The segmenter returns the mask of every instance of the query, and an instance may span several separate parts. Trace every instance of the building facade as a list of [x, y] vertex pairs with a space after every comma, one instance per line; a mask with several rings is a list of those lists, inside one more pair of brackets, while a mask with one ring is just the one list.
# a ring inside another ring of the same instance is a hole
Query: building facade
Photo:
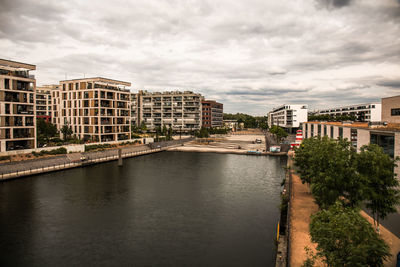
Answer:
[[36, 81], [34, 76], [28, 72], [36, 70], [36, 66], [29, 64], [7, 60], [0, 59], [0, 152], [14, 150], [36, 148], [36, 138], [35, 101]]
[[268, 113], [268, 122], [269, 126], [276, 125], [285, 128], [290, 132], [295, 132], [299, 128], [301, 123], [307, 122], [308, 114], [308, 105], [297, 105], [285, 104], [275, 108]]
[[344, 106], [334, 108], [330, 108], [317, 111], [316, 115], [321, 115], [340, 116], [344, 115], [351, 116], [355, 116], [357, 121], [364, 122], [376, 122], [381, 121], [381, 103], [366, 103], [368, 104], [363, 104]]
[[219, 128], [223, 127], [223, 104], [212, 100], [203, 100], [202, 103], [202, 126], [206, 128]]
[[[358, 122], [353, 123], [337, 122], [308, 122], [303, 124], [303, 138], [309, 138], [317, 136], [327, 136], [334, 139], [343, 138], [347, 138], [359, 153], [362, 146], [367, 145], [371, 143], [376, 144], [382, 147], [385, 153], [387, 153], [390, 157], [395, 158], [400, 155], [400, 125], [392, 125], [391, 127], [385, 126], [370, 126], [367, 122], [362, 123]], [[395, 169], [399, 179], [400, 177], [400, 166]]]
[[382, 98], [382, 119], [381, 117], [382, 122], [393, 123], [400, 123], [400, 95], [398, 96], [389, 97], [385, 98]]
[[44, 85], [42, 86], [37, 86], [36, 89], [36, 117], [38, 118], [42, 118], [49, 122], [52, 122], [52, 118], [53, 114], [52, 109], [53, 108], [52, 101], [52, 91], [54, 90], [58, 90], [59, 85]]
[[68, 80], [61, 81], [58, 89], [52, 91], [54, 97], [53, 99], [54, 117], [53, 122], [55, 122], [59, 130], [64, 126], [70, 127], [74, 136], [82, 140], [100, 142], [126, 140], [131, 138], [131, 122], [130, 124], [131, 111], [130, 107], [131, 95], [130, 90], [125, 88], [132, 83], [98, 77], [91, 78]]
[[148, 130], [152, 131], [159, 127], [165, 126], [174, 130], [187, 132], [200, 129], [202, 124], [201, 111], [201, 104], [202, 98], [201, 94], [194, 93], [190, 91], [150, 92], [144, 91], [140, 91], [136, 94], [131, 94], [131, 103], [132, 105], [131, 112], [135, 125], [140, 127], [141, 123], [145, 124]]

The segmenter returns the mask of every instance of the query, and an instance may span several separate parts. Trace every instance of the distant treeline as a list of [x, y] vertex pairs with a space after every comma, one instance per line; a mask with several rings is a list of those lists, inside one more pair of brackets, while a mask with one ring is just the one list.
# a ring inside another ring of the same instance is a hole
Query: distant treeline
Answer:
[[308, 117], [308, 121], [356, 121], [356, 116], [352, 115], [339, 115], [333, 116], [335, 115], [331, 115], [325, 114], [327, 115], [309, 115]]
[[246, 114], [242, 113], [230, 114], [224, 113], [223, 115], [223, 119], [226, 120], [237, 120], [239, 124], [240, 123], [244, 123], [244, 128], [256, 128], [267, 129], [268, 127], [268, 120], [267, 116], [253, 116]]

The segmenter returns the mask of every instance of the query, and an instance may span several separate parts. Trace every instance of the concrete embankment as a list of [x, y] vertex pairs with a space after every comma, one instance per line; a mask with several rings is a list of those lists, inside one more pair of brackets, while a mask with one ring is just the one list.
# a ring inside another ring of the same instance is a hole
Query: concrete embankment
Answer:
[[280, 156], [284, 156], [288, 154], [285, 152], [271, 153], [273, 152], [258, 152], [254, 151], [250, 152], [248, 150], [238, 149], [234, 149], [215, 147], [209, 147], [205, 145], [186, 145], [184, 146], [179, 146], [173, 147], [166, 149], [169, 151], [190, 152], [195, 152], [214, 153], [231, 154], [252, 155], [260, 155], [267, 156], [265, 155]]

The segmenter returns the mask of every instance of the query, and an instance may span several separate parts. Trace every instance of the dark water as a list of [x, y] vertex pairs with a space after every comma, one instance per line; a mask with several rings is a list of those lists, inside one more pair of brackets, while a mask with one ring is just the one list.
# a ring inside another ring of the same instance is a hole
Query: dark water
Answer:
[[274, 265], [276, 227], [279, 216], [278, 208], [280, 187], [284, 174], [282, 167], [287, 161], [278, 157], [264, 157], [237, 155], [198, 153], [164, 152], [156, 154], [124, 160], [124, 167], [118, 167], [116, 162], [69, 170], [0, 183], [0, 266], [270, 266]]

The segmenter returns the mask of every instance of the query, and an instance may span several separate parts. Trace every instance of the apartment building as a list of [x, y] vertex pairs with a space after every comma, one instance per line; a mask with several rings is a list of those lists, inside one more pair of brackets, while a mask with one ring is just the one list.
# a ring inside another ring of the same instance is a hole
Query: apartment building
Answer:
[[317, 111], [316, 115], [321, 115], [340, 116], [342, 115], [355, 116], [357, 121], [362, 122], [376, 122], [381, 121], [381, 103], [365, 103], [367, 104], [362, 104], [343, 106], [338, 107], [319, 110]]
[[53, 90], [53, 105], [55, 117], [53, 121], [57, 124], [59, 131], [65, 125], [71, 128], [74, 136], [85, 141], [91, 141], [102, 142], [109, 141], [126, 140], [131, 138], [131, 126], [130, 122], [131, 112], [130, 108], [131, 94], [129, 89], [125, 88], [132, 85], [131, 83], [99, 77], [91, 78], [67, 80], [60, 81], [59, 90]]
[[307, 122], [308, 114], [308, 105], [299, 105], [285, 104], [275, 108], [268, 113], [268, 122], [269, 126], [276, 125], [285, 128], [290, 132], [294, 132], [300, 127], [300, 123]]
[[[303, 125], [303, 139], [318, 136], [327, 136], [334, 139], [343, 138], [347, 138], [357, 150], [357, 152], [360, 152], [361, 147], [370, 143], [376, 144], [382, 147], [385, 153], [387, 153], [390, 157], [395, 158], [400, 155], [400, 124], [392, 124], [375, 126], [367, 122], [356, 122], [352, 123], [342, 122], [305, 122]], [[399, 179], [400, 177], [400, 166], [395, 169]]]
[[37, 86], [36, 89], [36, 117], [38, 118], [42, 118], [49, 122], [52, 122], [52, 91], [54, 90], [58, 90], [59, 85], [45, 85], [41, 86]]
[[223, 104], [212, 100], [203, 100], [202, 103], [202, 126], [206, 128], [219, 128], [223, 127]]
[[389, 97], [385, 98], [382, 98], [381, 102], [382, 106], [382, 116], [381, 118], [382, 122], [393, 123], [400, 123], [400, 95], [398, 96]]
[[36, 81], [34, 76], [28, 72], [36, 70], [36, 66], [30, 64], [0, 59], [0, 152], [6, 151], [22, 149], [36, 148], [35, 111], [35, 101]]
[[131, 104], [130, 102], [131, 110], [131, 125], [134, 126], [140, 126], [141, 123], [140, 118], [141, 105], [140, 104], [140, 98], [138, 93], [131, 93]]
[[180, 92], [182, 91], [156, 92], [139, 91], [137, 94], [131, 94], [131, 100], [132, 108], [131, 112], [137, 126], [144, 122], [148, 130], [154, 130], [158, 127], [166, 126], [167, 128], [171, 128], [176, 131], [180, 130], [186, 132], [200, 129], [202, 124], [201, 111], [201, 102], [203, 97], [199, 94], [188, 91]]

